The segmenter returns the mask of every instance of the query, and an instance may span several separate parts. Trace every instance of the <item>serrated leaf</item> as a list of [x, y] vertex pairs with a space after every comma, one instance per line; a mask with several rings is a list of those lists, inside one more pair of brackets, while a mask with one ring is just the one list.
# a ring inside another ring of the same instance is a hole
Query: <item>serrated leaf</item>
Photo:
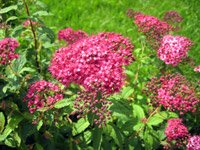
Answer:
[[37, 130], [39, 131], [43, 124], [43, 121], [41, 119], [37, 125]]
[[110, 134], [112, 138], [113, 136], [113, 138], [115, 142], [120, 148], [121, 149], [123, 149], [123, 145], [122, 147], [123, 141], [123, 137], [121, 132], [115, 125], [111, 125], [113, 129], [111, 134]]
[[92, 135], [91, 131], [87, 131], [85, 132], [84, 133], [84, 139], [87, 145], [88, 144], [91, 142]]
[[11, 5], [11, 6], [3, 8], [0, 10], [0, 14], [3, 14], [8, 12], [12, 10], [17, 10], [17, 5]]
[[100, 150], [101, 146], [102, 138], [102, 128], [95, 127], [94, 132], [93, 130], [93, 135], [92, 139], [93, 143], [93, 148], [96, 150]]
[[88, 120], [81, 118], [81, 120], [80, 118], [76, 124], [75, 122], [75, 126], [74, 124], [72, 131], [72, 135], [74, 136], [84, 131], [90, 124], [88, 121]]
[[0, 134], [3, 130], [5, 125], [5, 117], [3, 113], [4, 112], [0, 112]]
[[130, 95], [131, 97], [131, 95], [134, 91], [134, 89], [132, 87], [128, 86], [129, 87], [125, 87], [123, 90], [121, 95], [123, 99], [127, 99]]
[[70, 103], [69, 99], [63, 99], [55, 103], [54, 107], [58, 109], [58, 108], [62, 108], [70, 105]]
[[5, 129], [1, 135], [0, 136], [0, 141], [1, 141], [5, 140], [8, 135], [16, 128], [17, 128], [19, 123], [21, 122], [23, 118], [20, 114], [16, 113], [12, 116], [11, 117], [8, 121], [8, 124], [7, 124]]
[[19, 58], [14, 60], [12, 64], [12, 67], [15, 72], [19, 73], [22, 69], [24, 65], [25, 65], [27, 61], [26, 56], [26, 52], [25, 52], [21, 54]]
[[33, 16], [49, 16], [53, 14], [46, 11], [38, 11], [34, 13]]
[[164, 121], [162, 120], [164, 120], [162, 116], [159, 115], [161, 114], [156, 114], [151, 117], [149, 119], [147, 123], [149, 125], [154, 125], [154, 126], [158, 125]]
[[142, 107], [136, 104], [131, 105], [133, 106], [133, 116], [139, 119], [139, 120], [145, 117], [145, 115], [144, 111]]
[[13, 20], [15, 20], [19, 17], [13, 16], [9, 17], [6, 21], [6, 23]]

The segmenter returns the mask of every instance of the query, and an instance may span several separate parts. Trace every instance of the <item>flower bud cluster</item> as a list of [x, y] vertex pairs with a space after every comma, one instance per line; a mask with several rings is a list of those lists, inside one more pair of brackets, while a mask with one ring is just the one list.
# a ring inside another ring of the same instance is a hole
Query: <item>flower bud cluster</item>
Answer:
[[165, 22], [160, 20], [157, 18], [152, 16], [148, 16], [140, 13], [140, 14], [134, 16], [134, 22], [138, 27], [138, 31], [144, 33], [145, 37], [146, 35], [147, 40], [153, 48], [158, 48], [161, 40], [163, 36], [167, 34], [171, 31], [172, 31], [172, 26]]
[[75, 43], [75, 42], [84, 38], [88, 37], [87, 33], [84, 33], [86, 32], [80, 30], [76, 31], [75, 31], [71, 28], [65, 28], [67, 29], [60, 30], [58, 34], [58, 39], [61, 40], [65, 40], [69, 46], [69, 44], [71, 44]]
[[106, 120], [109, 120], [111, 116], [110, 117], [111, 112], [108, 108], [111, 103], [110, 101], [107, 101], [106, 96], [98, 92], [100, 91], [97, 90], [92, 92], [85, 91], [79, 92], [78, 95], [79, 95], [76, 99], [74, 103], [75, 110], [76, 108], [78, 113], [78, 118], [83, 117], [85, 117], [87, 113], [88, 114], [94, 115], [94, 123], [99, 126], [100, 129], [103, 126], [101, 125], [106, 125]]
[[31, 24], [32, 22], [32, 25], [37, 25], [39, 23], [31, 20], [30, 22], [30, 19], [28, 19], [23, 22], [23, 27], [29, 27]]
[[188, 139], [190, 135], [189, 134], [187, 127], [182, 123], [182, 119], [176, 118], [172, 118], [174, 119], [169, 119], [167, 125], [166, 129], [165, 130], [165, 134], [167, 137], [167, 142], [170, 143], [175, 142], [175, 146], [180, 148], [180, 147], [184, 145], [184, 144]]
[[194, 136], [193, 136], [189, 138], [187, 146], [187, 150], [200, 150], [200, 136], [196, 135]]
[[196, 67], [194, 69], [195, 72], [200, 72], [200, 65]]
[[30, 86], [26, 95], [24, 99], [24, 101], [28, 101], [28, 105], [30, 113], [34, 113], [37, 110], [42, 108], [46, 108], [47, 110], [53, 108], [53, 105], [58, 101], [64, 98], [63, 97], [62, 91], [59, 86], [56, 85], [50, 82], [44, 81], [46, 80], [40, 80], [42, 81], [37, 81], [30, 85]]
[[4, 65], [9, 64], [10, 64], [10, 62], [14, 59], [18, 58], [20, 56], [17, 54], [15, 54], [15, 50], [18, 46], [19, 48], [19, 44], [17, 40], [12, 38], [5, 38], [2, 40], [0, 40], [0, 64]]
[[164, 17], [163, 15], [163, 20], [168, 23], [174, 24], [175, 23], [179, 23], [183, 21], [183, 17], [176, 11], [173, 10], [165, 12]]
[[179, 74], [172, 74], [170, 75], [162, 76], [159, 78], [152, 78], [150, 82], [147, 83], [146, 87], [148, 88], [147, 93], [147, 95], [150, 95], [151, 101], [152, 104], [157, 107], [158, 106], [162, 105], [165, 109], [169, 109], [171, 111], [177, 111], [181, 114], [187, 113], [188, 112], [192, 112], [196, 111], [196, 108], [200, 101], [197, 97], [195, 92], [195, 88], [187, 81], [185, 77]]
[[182, 61], [182, 59], [187, 57], [187, 53], [190, 48], [192, 45], [192, 44], [191, 40], [185, 37], [179, 36], [165, 35], [162, 40], [161, 43], [161, 44], [157, 52], [158, 57], [162, 60], [167, 64], [172, 64], [170, 65], [175, 66]]

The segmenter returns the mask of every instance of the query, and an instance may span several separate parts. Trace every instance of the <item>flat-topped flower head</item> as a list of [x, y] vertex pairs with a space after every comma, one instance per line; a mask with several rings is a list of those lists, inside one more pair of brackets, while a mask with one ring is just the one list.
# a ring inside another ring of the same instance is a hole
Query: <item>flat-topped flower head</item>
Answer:
[[24, 101], [28, 101], [28, 106], [30, 113], [33, 113], [39, 109], [44, 108], [44, 106], [47, 110], [52, 108], [55, 103], [60, 100], [64, 98], [63, 97], [62, 91], [59, 86], [54, 84], [50, 82], [44, 81], [46, 80], [40, 80], [42, 81], [37, 81], [30, 85], [30, 86], [26, 95], [24, 99]]
[[83, 38], [83, 39], [71, 44], [67, 47], [61, 48], [57, 50], [51, 62], [49, 69], [52, 75], [58, 80], [62, 83], [67, 86], [72, 82], [83, 86], [86, 90], [91, 91], [97, 88], [102, 92], [107, 94], [111, 94], [120, 90], [124, 82], [125, 76], [123, 66], [132, 63], [134, 59], [132, 55], [132, 50], [134, 47], [128, 39], [118, 34], [112, 33], [100, 33], [97, 35], [93, 35], [87, 38]]
[[167, 138], [167, 142], [170, 143], [174, 141], [175, 142], [175, 146], [178, 147], [179, 147], [183, 146], [185, 141], [187, 141], [188, 137], [189, 137], [189, 133], [187, 127], [182, 123], [182, 119], [176, 118], [172, 119], [169, 119], [167, 123], [167, 126], [165, 130], [165, 134]]
[[196, 111], [197, 106], [200, 102], [196, 95], [195, 90], [195, 88], [187, 81], [185, 77], [179, 74], [172, 74], [170, 75], [162, 76], [159, 78], [152, 78], [150, 82], [147, 83], [146, 87], [148, 88], [147, 93], [147, 95], [150, 95], [151, 102], [155, 107], [162, 105], [165, 109], [169, 109], [171, 111], [177, 111], [181, 114], [184, 114], [188, 112], [192, 112]]
[[87, 33], [86, 33], [83, 31], [79, 30], [75, 31], [71, 28], [65, 28], [67, 29], [60, 30], [58, 34], [58, 38], [59, 40], [63, 40], [67, 42], [68, 46], [70, 44], [76, 43], [75, 42], [84, 38], [88, 37]]
[[0, 64], [4, 65], [9, 64], [10, 64], [12, 60], [18, 58], [19, 56], [19, 55], [15, 53], [15, 49], [20, 46], [19, 45], [19, 44], [17, 40], [13, 38], [5, 38], [1, 40], [0, 41]]
[[190, 137], [188, 141], [187, 148], [187, 150], [200, 150], [200, 136], [199, 135], [195, 135], [195, 136]]
[[171, 31], [172, 31], [172, 26], [165, 22], [158, 19], [158, 18], [151, 16], [145, 15], [140, 13], [140, 14], [134, 16], [134, 22], [137, 26], [138, 27], [138, 31], [144, 33], [145, 37], [146, 35], [147, 40], [153, 48], [158, 48], [158, 47], [163, 36], [167, 34]]
[[162, 40], [161, 43], [161, 44], [157, 52], [158, 57], [162, 60], [167, 64], [172, 64], [170, 65], [175, 66], [179, 64], [183, 59], [187, 57], [187, 53], [190, 48], [192, 45], [192, 44], [191, 40], [185, 37], [179, 36], [165, 35]]

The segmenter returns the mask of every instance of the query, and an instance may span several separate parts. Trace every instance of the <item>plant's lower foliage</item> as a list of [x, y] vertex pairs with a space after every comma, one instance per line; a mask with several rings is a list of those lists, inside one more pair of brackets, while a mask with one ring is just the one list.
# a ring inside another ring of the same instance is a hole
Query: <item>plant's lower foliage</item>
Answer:
[[96, 91], [91, 92], [89, 91], [83, 91], [78, 93], [79, 95], [76, 99], [74, 103], [75, 110], [76, 108], [79, 115], [78, 117], [84, 117], [88, 114], [94, 116], [94, 123], [99, 126], [101, 129], [102, 125], [106, 125], [107, 118], [108, 119], [110, 119], [111, 115], [110, 117], [111, 112], [108, 108], [111, 103], [111, 102], [106, 100], [106, 96], [103, 95], [96, 90]]
[[15, 54], [15, 50], [18, 46], [19, 48], [19, 44], [17, 40], [12, 38], [5, 38], [2, 40], [0, 40], [0, 64], [7, 65], [5, 64], [10, 64], [10, 62], [14, 59], [18, 58], [20, 56], [17, 54]]
[[200, 150], [200, 136], [196, 135], [194, 136], [193, 136], [189, 138], [187, 146], [187, 150]]
[[[167, 137], [167, 142], [170, 144], [167, 146], [165, 146], [165, 149], [167, 149], [174, 146], [180, 148], [180, 147], [185, 146], [186, 143], [188, 138], [189, 138], [189, 133], [187, 127], [182, 123], [182, 119], [176, 118], [172, 119], [169, 119], [167, 125], [167, 126], [165, 130], [165, 134]], [[175, 144], [173, 143], [174, 141], [175, 143]]]
[[181, 114], [187, 113], [188, 112], [192, 112], [196, 111], [196, 108], [200, 101], [197, 97], [195, 92], [195, 88], [187, 81], [185, 77], [179, 74], [172, 74], [170, 75], [162, 76], [159, 78], [152, 78], [150, 82], [148, 82], [146, 86], [148, 90], [147, 91], [147, 95], [150, 95], [151, 101], [152, 104], [157, 107], [161, 105], [165, 108], [170, 110], [171, 111], [177, 111]]
[[34, 113], [35, 111], [39, 109], [44, 108], [47, 110], [52, 108], [55, 103], [63, 98], [62, 90], [56, 85], [50, 82], [44, 81], [46, 80], [40, 80], [42, 81], [38, 81], [30, 85], [30, 86], [26, 95], [24, 99], [24, 101], [28, 101], [28, 105], [30, 113]]

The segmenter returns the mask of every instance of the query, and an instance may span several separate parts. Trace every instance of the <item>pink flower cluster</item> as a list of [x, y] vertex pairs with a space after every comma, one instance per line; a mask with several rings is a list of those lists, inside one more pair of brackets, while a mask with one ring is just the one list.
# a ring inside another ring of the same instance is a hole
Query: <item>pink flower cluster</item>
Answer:
[[82, 39], [88, 37], [87, 33], [84, 33], [86, 32], [80, 30], [76, 31], [74, 31], [74, 30], [70, 28], [65, 28], [67, 29], [60, 30], [58, 34], [58, 39], [61, 40], [65, 40], [68, 44], [68, 45], [76, 42], [77, 41]]
[[30, 19], [28, 19], [23, 22], [23, 27], [29, 27], [31, 24], [32, 22], [32, 25], [37, 25], [39, 23], [31, 20], [30, 22]]
[[196, 111], [196, 108], [200, 101], [199, 100], [196, 96], [195, 89], [186, 79], [185, 77], [179, 74], [173, 74], [171, 75], [161, 76], [159, 80], [159, 78], [154, 78], [149, 82], [146, 85], [148, 89], [147, 91], [147, 95], [150, 95], [151, 101], [151, 102], [154, 106], [158, 106], [160, 105], [164, 106], [165, 109], [168, 109], [172, 111], [177, 111], [181, 114], [187, 113], [188, 112], [192, 112]]
[[187, 53], [190, 48], [192, 44], [191, 40], [185, 37], [179, 36], [165, 35], [162, 40], [161, 42], [161, 46], [159, 48], [157, 52], [158, 57], [162, 60], [167, 64], [172, 64], [170, 65], [175, 66], [182, 61], [182, 59], [187, 57]]
[[55, 103], [56, 102], [62, 99], [63, 99], [63, 97], [62, 90], [56, 85], [50, 82], [44, 81], [46, 80], [40, 80], [42, 81], [38, 81], [30, 85], [30, 86], [26, 95], [24, 99], [24, 101], [28, 101], [28, 105], [30, 113], [34, 113], [37, 109], [44, 108], [44, 107], [47, 109], [51, 109]]
[[172, 31], [172, 26], [165, 22], [158, 19], [158, 18], [152, 16], [148, 16], [143, 14], [138, 13], [140, 14], [134, 16], [135, 21], [133, 22], [138, 26], [139, 32], [143, 32], [151, 46], [153, 46], [153, 48], [157, 48], [158, 47], [163, 36], [167, 34], [171, 31]]
[[196, 135], [194, 136], [193, 136], [189, 138], [187, 146], [187, 150], [200, 150], [200, 136]]
[[2, 65], [8, 64], [14, 59], [18, 58], [20, 56], [17, 54], [15, 54], [15, 50], [18, 46], [19, 48], [19, 44], [17, 40], [12, 38], [6, 38], [2, 40], [0, 40], [0, 64], [4, 64]]
[[195, 72], [200, 72], [200, 65], [196, 67], [194, 69]]
[[128, 39], [118, 34], [112, 33], [99, 33], [101, 34], [91, 36], [78, 41], [72, 44], [67, 47], [57, 50], [51, 62], [49, 69], [52, 75], [58, 80], [62, 83], [67, 86], [72, 82], [83, 86], [87, 91], [91, 91], [96, 90], [96, 87], [100, 91], [105, 94], [111, 94], [120, 90], [123, 84], [123, 80], [125, 79], [125, 75], [123, 71], [123, 65], [127, 65], [133, 62], [134, 59], [132, 55], [132, 50], [134, 47]]
[[179, 23], [183, 21], [183, 17], [176, 11], [173, 10], [165, 12], [163, 19], [165, 21], [169, 23], [174, 23], [172, 24], [176, 23]]
[[96, 114], [94, 121], [95, 124], [100, 126], [98, 127], [100, 128], [102, 127], [102, 125], [106, 125], [106, 120], [111, 118], [110, 117], [111, 111], [107, 109], [111, 103], [112, 102], [107, 101], [105, 96], [101, 94], [101, 98], [98, 98], [100, 95], [98, 95], [98, 91], [89, 92], [87, 91], [81, 91], [83, 92], [79, 92], [79, 94], [78, 98], [76, 98], [74, 105], [75, 109], [79, 110], [77, 111], [79, 115], [78, 114], [78, 118], [81, 117], [85, 117], [85, 115], [89, 113], [94, 114]]
[[165, 130], [165, 134], [167, 137], [167, 142], [170, 143], [174, 141], [175, 141], [176, 148], [177, 147], [181, 147], [183, 144], [185, 140], [186, 142], [189, 137], [189, 133], [187, 127], [182, 123], [182, 119], [176, 118], [172, 119], [169, 119], [167, 125], [167, 126]]

